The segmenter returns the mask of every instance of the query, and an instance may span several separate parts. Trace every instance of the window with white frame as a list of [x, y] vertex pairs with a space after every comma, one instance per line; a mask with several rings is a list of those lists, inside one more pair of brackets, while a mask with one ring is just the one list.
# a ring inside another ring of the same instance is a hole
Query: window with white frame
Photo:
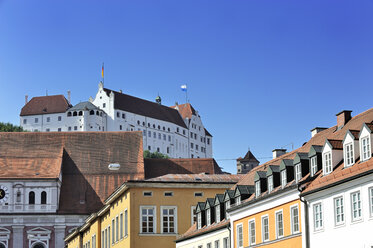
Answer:
[[261, 181], [256, 181], [255, 184], [256, 197], [259, 197], [261, 193], [260, 182]]
[[236, 243], [238, 248], [244, 247], [243, 246], [243, 228], [242, 224], [238, 224], [240, 225], [237, 225], [236, 230]]
[[345, 167], [353, 165], [354, 161], [353, 146], [353, 144], [351, 143], [347, 143], [349, 144], [345, 144], [344, 148], [345, 156]]
[[286, 185], [287, 183], [287, 177], [286, 170], [282, 170], [281, 173], [281, 185], [283, 189]]
[[299, 230], [299, 215], [298, 206], [292, 206], [291, 209], [291, 228], [292, 234], [299, 232], [300, 228]]
[[223, 239], [223, 248], [229, 248], [229, 242], [228, 237], [224, 238]]
[[370, 138], [369, 136], [368, 136], [361, 138], [361, 153], [362, 161], [368, 160], [371, 156]]
[[310, 158], [311, 168], [311, 176], [314, 176], [317, 172], [317, 156], [314, 156]]
[[197, 215], [197, 225], [198, 229], [201, 229], [202, 223], [202, 216], [200, 211]]
[[207, 248], [212, 248], [211, 245], [211, 243], [207, 243]]
[[114, 244], [115, 240], [115, 219], [112, 219], [112, 239], [111, 237], [112, 241], [112, 244]]
[[351, 205], [352, 217], [352, 221], [355, 221], [361, 219], [362, 215], [361, 203], [360, 192], [359, 191], [351, 193]]
[[241, 197], [239, 196], [235, 198], [235, 202], [236, 206], [240, 204], [241, 204]]
[[332, 165], [331, 152], [327, 152], [325, 153], [324, 154], [324, 158], [323, 162], [324, 164], [323, 169], [324, 175], [326, 175], [330, 173], [331, 173], [332, 169]]
[[283, 223], [283, 213], [282, 211], [278, 211], [277, 213], [276, 211], [276, 238], [280, 238], [284, 236]]
[[370, 210], [370, 216], [373, 216], [373, 187], [372, 187], [370, 188], [369, 189], [369, 194]]
[[295, 172], [295, 182], [298, 183], [301, 178], [302, 174], [300, 173], [302, 173], [301, 168], [301, 163], [299, 163], [294, 166]]
[[96, 235], [93, 235], [92, 238], [92, 248], [96, 248]]
[[225, 208], [226, 210], [230, 208], [230, 200], [227, 200], [225, 203]]
[[249, 243], [250, 245], [254, 245], [256, 243], [255, 224], [255, 220], [250, 220], [249, 223]]
[[124, 235], [125, 237], [128, 236], [128, 210], [126, 209], [124, 213], [124, 226], [125, 224], [124, 229]]
[[334, 199], [334, 206], [335, 224], [338, 225], [343, 224], [344, 222], [344, 204], [343, 197], [339, 197]]
[[269, 240], [269, 221], [268, 216], [264, 216], [263, 218], [262, 216], [262, 241], [264, 242]]
[[219, 240], [215, 240], [214, 244], [215, 242], [215, 248], [219, 248], [220, 246], [220, 241]]
[[216, 204], [215, 211], [216, 219], [215, 217], [216, 223], [220, 222], [220, 204], [218, 204], [217, 206]]
[[273, 191], [273, 176], [271, 175], [270, 177], [269, 175], [267, 179], [268, 183], [268, 191], [269, 193]]
[[191, 206], [191, 225], [193, 225], [197, 220], [196, 210], [196, 206]]
[[313, 208], [314, 222], [314, 228], [315, 230], [319, 230], [323, 228], [323, 220], [322, 207], [321, 203], [317, 203], [319, 204], [315, 204]]
[[118, 242], [119, 240], [119, 218], [120, 217], [116, 216], [116, 221], [115, 225], [116, 223], [115, 230], [115, 241]]
[[211, 223], [211, 209], [207, 209], [206, 212], [206, 221], [208, 227]]
[[175, 206], [163, 206], [161, 207], [162, 233], [177, 233], [176, 228], [177, 214], [177, 210]]
[[155, 222], [156, 224], [155, 215], [155, 206], [142, 206], [140, 207], [141, 215], [141, 228], [140, 232], [143, 233], [155, 233]]
[[120, 213], [120, 239], [124, 238], [123, 237], [123, 226], [124, 228], [123, 221], [123, 213]]

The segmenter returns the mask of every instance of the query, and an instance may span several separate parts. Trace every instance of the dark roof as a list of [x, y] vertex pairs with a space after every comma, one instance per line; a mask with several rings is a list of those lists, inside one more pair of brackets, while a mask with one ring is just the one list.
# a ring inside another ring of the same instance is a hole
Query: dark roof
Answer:
[[233, 184], [237, 183], [242, 176], [242, 175], [219, 174], [212, 174], [214, 175], [206, 174], [202, 174], [204, 173], [200, 174], [169, 174], [154, 178], [146, 180], [148, 182], [178, 182], [191, 183], [189, 182], [196, 183], [229, 183]]
[[[57, 180], [62, 172], [62, 183], [58, 209], [58, 213], [69, 214], [89, 214], [98, 210], [102, 207], [104, 201], [116, 188], [129, 179], [143, 179], [144, 173], [142, 143], [142, 132], [27, 132], [23, 133], [0, 133], [0, 179], [48, 179]], [[116, 171], [110, 171], [107, 166], [111, 163], [120, 163], [120, 169]]]
[[205, 127], [204, 129], [205, 131], [205, 135], [212, 137], [213, 137], [208, 131]]
[[214, 223], [208, 226], [204, 226], [203, 228], [197, 230], [196, 223], [192, 226], [183, 234], [177, 237], [176, 242], [180, 242], [184, 240], [190, 239], [194, 237], [196, 237], [218, 230], [229, 227], [230, 223], [229, 219], [225, 219], [217, 223], [214, 222]]
[[65, 113], [67, 109], [71, 107], [66, 98], [62, 95], [50, 95], [52, 96], [48, 96], [34, 97], [27, 103], [25, 105], [21, 110], [20, 116], [37, 115], [44, 114], [61, 113]]
[[239, 159], [237, 160], [242, 161], [249, 161], [253, 160], [259, 163], [259, 162], [255, 157], [250, 150], [249, 150], [244, 157], [245, 158]]
[[187, 128], [181, 116], [178, 111], [172, 108], [156, 103], [125, 94], [105, 88], [104, 89], [108, 97], [112, 91], [114, 95], [114, 108], [117, 109], [149, 117], [156, 119], [173, 123], [182, 127]]
[[202, 173], [215, 174], [223, 174], [223, 172], [218, 165], [216, 161], [212, 158], [181, 158], [179, 159], [144, 159], [145, 167], [145, 178], [147, 179], [157, 177], [168, 174], [198, 174]]
[[85, 110], [95, 110], [99, 109], [99, 108], [90, 102], [88, 101], [84, 101], [86, 102], [81, 102], [77, 104], [68, 110], [71, 110], [69, 111]]

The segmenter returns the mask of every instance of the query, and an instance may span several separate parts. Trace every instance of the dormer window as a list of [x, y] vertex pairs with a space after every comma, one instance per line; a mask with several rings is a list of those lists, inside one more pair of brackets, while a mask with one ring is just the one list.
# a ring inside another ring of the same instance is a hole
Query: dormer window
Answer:
[[236, 197], [236, 202], [235, 200], [236, 206], [240, 204], [241, 204], [241, 198], [240, 197]]
[[225, 202], [225, 208], [226, 210], [230, 208], [230, 201], [229, 200]]
[[261, 181], [256, 181], [255, 183], [255, 187], [256, 197], [259, 197], [261, 193], [260, 182]]
[[299, 163], [294, 166], [295, 174], [295, 182], [298, 183], [302, 176], [301, 165], [301, 163]]
[[361, 138], [361, 153], [362, 161], [368, 160], [371, 156], [370, 138], [369, 136], [368, 136]]
[[332, 172], [332, 163], [331, 152], [326, 152], [325, 154], [324, 152], [323, 161], [323, 165], [324, 175], [326, 175]]
[[353, 146], [353, 144], [351, 143], [347, 143], [349, 144], [344, 145], [345, 158], [345, 167], [347, 167], [353, 165], [354, 161]]
[[208, 209], [206, 211], [206, 220], [207, 226], [211, 225], [211, 211], [212, 210]]
[[267, 181], [268, 179], [268, 191], [269, 193], [273, 191], [274, 186], [273, 185], [273, 176], [271, 175], [272, 176], [268, 176]]
[[197, 215], [197, 228], [200, 229], [201, 229], [202, 220], [201, 213], [200, 211]]
[[286, 185], [287, 183], [287, 177], [286, 170], [282, 170], [281, 173], [281, 185], [283, 189]]
[[311, 176], [314, 176], [317, 172], [317, 156], [312, 157], [310, 158], [311, 168]]
[[216, 208], [215, 214], [216, 212], [216, 217], [215, 220], [216, 218], [216, 223], [220, 222], [220, 205], [217, 205]]

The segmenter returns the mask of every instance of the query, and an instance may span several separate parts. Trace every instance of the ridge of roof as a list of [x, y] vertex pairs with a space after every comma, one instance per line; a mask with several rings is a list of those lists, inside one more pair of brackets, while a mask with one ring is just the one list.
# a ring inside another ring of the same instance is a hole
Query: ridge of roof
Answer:
[[62, 95], [51, 95], [47, 96], [42, 96], [34, 97], [23, 106], [20, 113], [20, 116], [39, 115], [44, 114], [61, 113], [65, 113], [67, 109], [68, 109], [72, 106], [71, 105], [66, 98]]
[[253, 160], [259, 163], [259, 162], [256, 158], [252, 153], [251, 150], [248, 150], [248, 151], [244, 157], [244, 158], [238, 160], [242, 161], [246, 161]]

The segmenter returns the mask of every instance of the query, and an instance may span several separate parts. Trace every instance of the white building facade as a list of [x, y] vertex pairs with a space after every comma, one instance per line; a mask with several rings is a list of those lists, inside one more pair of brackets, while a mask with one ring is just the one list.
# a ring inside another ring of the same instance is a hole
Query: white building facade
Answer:
[[38, 97], [45, 102], [36, 101], [39, 104], [35, 104], [34, 98], [28, 103], [24, 107], [21, 112], [20, 119], [21, 126], [26, 130], [47, 132], [56, 131], [143, 131], [143, 149], [152, 152], [157, 152], [165, 154], [172, 158], [208, 158], [212, 157], [212, 135], [205, 129], [200, 116], [189, 103], [170, 107], [161, 105], [161, 101], [158, 97], [158, 103], [148, 101], [104, 88], [104, 84], [100, 82], [97, 94], [94, 99], [90, 97], [89, 102], [83, 102], [72, 107], [69, 103], [62, 95], [56, 96], [49, 96], [59, 100], [59, 107], [54, 106], [56, 110], [50, 111], [51, 108], [45, 107], [49, 102], [48, 97]]

